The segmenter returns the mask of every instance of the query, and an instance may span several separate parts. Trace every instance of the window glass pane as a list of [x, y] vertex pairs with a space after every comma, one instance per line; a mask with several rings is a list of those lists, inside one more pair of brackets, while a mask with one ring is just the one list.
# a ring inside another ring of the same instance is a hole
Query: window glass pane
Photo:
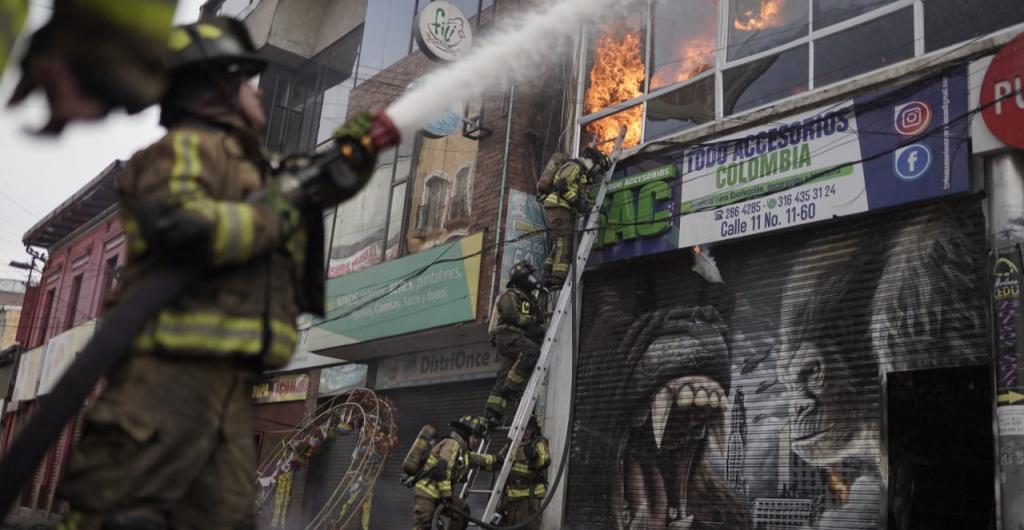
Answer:
[[713, 2], [667, 2], [656, 4], [653, 20], [652, 49], [652, 73], [650, 83], [651, 90], [689, 79], [714, 67], [715, 60], [716, 38], [717, 4]]
[[581, 134], [581, 146], [596, 144], [597, 148], [606, 153], [610, 153], [614, 147], [614, 141], [617, 137], [622, 126], [628, 128], [622, 147], [627, 148], [639, 145], [641, 140], [643, 109], [643, 105], [637, 105], [619, 112], [599, 119], [584, 125]]
[[808, 87], [808, 49], [805, 45], [725, 71], [723, 75], [724, 89], [724, 106], [726, 115], [739, 112], [806, 91]]
[[892, 3], [898, 0], [813, 0], [813, 21], [814, 29], [820, 29], [865, 13], [873, 9]]
[[332, 132], [347, 118], [348, 100], [355, 83], [354, 76], [355, 66], [363, 31], [362, 25], [322, 51], [315, 59], [317, 65], [319, 78], [318, 88], [324, 91], [321, 96], [322, 102], [319, 114], [316, 143], [320, 143], [328, 139]]
[[392, 192], [390, 208], [390, 218], [388, 224], [388, 242], [387, 240], [385, 259], [390, 260], [401, 256], [400, 245], [403, 237], [404, 213], [407, 184], [403, 183], [393, 187]]
[[860, 25], [852, 29], [815, 41], [815, 86], [820, 87], [870, 71], [888, 66], [914, 56], [913, 28], [913, 9], [909, 7], [894, 14]]
[[218, 12], [218, 15], [234, 17], [242, 17], [257, 6], [260, 0], [225, 0]]
[[591, 32], [588, 38], [589, 53], [588, 58], [584, 114], [590, 114], [612, 105], [633, 99], [642, 95], [645, 78], [643, 18], [637, 17], [632, 19], [607, 25], [598, 32]]
[[801, 0], [731, 0], [730, 5], [728, 60], [734, 60], [768, 50], [804, 36], [808, 34], [808, 2]]
[[926, 51], [935, 50], [1016, 24], [1024, 22], [1024, 1], [1018, 0], [928, 0], [924, 5], [925, 31], [925, 43]]
[[709, 76], [677, 90], [650, 100], [647, 104], [646, 124], [644, 133], [645, 141], [651, 141], [692, 127], [696, 125], [714, 120], [714, 76]]
[[391, 180], [394, 167], [395, 150], [388, 150], [382, 154], [371, 179], [367, 186], [351, 199], [338, 207], [330, 255], [328, 277], [340, 276], [379, 263], [383, 255], [383, 242], [386, 219], [386, 207], [391, 191]]
[[407, 55], [411, 49], [412, 22], [414, 14], [414, 0], [369, 0], [367, 7], [359, 66], [358, 82], [368, 79]]

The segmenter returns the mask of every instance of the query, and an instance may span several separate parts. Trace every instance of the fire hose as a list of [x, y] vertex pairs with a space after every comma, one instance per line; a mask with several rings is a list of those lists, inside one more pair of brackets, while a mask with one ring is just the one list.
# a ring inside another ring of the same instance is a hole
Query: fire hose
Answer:
[[[0, 463], [0, 519], [9, 512], [24, 485], [35, 472], [46, 453], [101, 379], [112, 371], [126, 357], [136, 336], [157, 313], [199, 279], [204, 271], [195, 267], [163, 267], [155, 270], [134, 287], [125, 292], [122, 302], [106, 314], [93, 337], [71, 364], [22, 430]], [[398, 129], [385, 113], [377, 112], [369, 136], [359, 139], [339, 139], [334, 149], [310, 156], [307, 164], [282, 176], [281, 191], [289, 200], [329, 193], [340, 202], [352, 198], [362, 185], [362, 179], [352, 171], [351, 165], [358, 165], [374, 153], [397, 145], [400, 139]], [[259, 201], [263, 196], [255, 196], [250, 200]]]

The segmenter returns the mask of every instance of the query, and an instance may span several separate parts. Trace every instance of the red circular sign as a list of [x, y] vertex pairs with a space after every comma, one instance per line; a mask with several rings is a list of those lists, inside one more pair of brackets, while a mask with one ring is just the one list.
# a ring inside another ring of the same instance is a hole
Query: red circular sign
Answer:
[[995, 136], [1007, 144], [1020, 149], [1024, 149], [1024, 34], [1021, 34], [1002, 48], [993, 60], [987, 71], [982, 85], [980, 103], [985, 123]]

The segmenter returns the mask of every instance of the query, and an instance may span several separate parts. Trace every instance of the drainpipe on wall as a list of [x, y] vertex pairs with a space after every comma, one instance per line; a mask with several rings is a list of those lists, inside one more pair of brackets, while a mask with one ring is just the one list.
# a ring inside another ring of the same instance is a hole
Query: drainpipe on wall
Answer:
[[500, 275], [501, 264], [498, 260], [499, 254], [503, 244], [504, 208], [507, 189], [508, 165], [510, 155], [512, 122], [515, 93], [515, 85], [510, 85], [507, 112], [506, 135], [502, 164], [499, 192], [499, 202], [497, 216], [493, 257], [494, 265], [488, 299], [488, 307], [493, 302], [495, 293], [496, 284]]
[[[997, 423], [1001, 425], [997, 430], [997, 457], [996, 466], [998, 479], [996, 492], [997, 506], [997, 523], [1003, 530], [1016, 530], [1024, 528], [1024, 436], [1001, 426], [1009, 424], [1010, 415], [1024, 414], [1024, 401], [1012, 403], [1007, 400], [999, 401], [999, 394], [1006, 394], [1006, 386], [1018, 388], [1024, 384], [1024, 372], [1019, 354], [1021, 347], [1019, 341], [1015, 351], [1008, 352], [993, 352], [996, 396], [995, 406]], [[1008, 247], [1024, 242], [1024, 151], [1012, 151], [988, 157], [985, 165], [987, 190], [990, 244], [993, 250]], [[1024, 340], [1019, 334], [1013, 338], [1018, 341]]]

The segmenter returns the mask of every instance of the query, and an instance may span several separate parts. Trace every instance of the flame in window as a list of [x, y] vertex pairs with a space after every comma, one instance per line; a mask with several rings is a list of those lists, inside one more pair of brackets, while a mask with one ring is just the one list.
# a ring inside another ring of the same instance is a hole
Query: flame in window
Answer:
[[[641, 96], [646, 72], [642, 56], [641, 33], [638, 29], [630, 31], [621, 25], [605, 27], [596, 44], [593, 65], [589, 73], [590, 84], [585, 95], [584, 110], [587, 115], [616, 104]], [[585, 125], [586, 130], [593, 135], [598, 149], [610, 153], [621, 126], [625, 126], [627, 130], [623, 146], [630, 147], [640, 144], [642, 125], [642, 107], [638, 105]]]
[[658, 88], [678, 82], [685, 81], [713, 68], [715, 57], [715, 39], [713, 35], [705, 35], [684, 41], [680, 50], [678, 59], [659, 68], [651, 80], [651, 89]]
[[754, 31], [781, 25], [782, 21], [781, 12], [784, 0], [760, 0], [760, 5], [757, 13], [752, 9], [742, 11], [735, 19], [733, 23], [735, 29], [746, 31]]

